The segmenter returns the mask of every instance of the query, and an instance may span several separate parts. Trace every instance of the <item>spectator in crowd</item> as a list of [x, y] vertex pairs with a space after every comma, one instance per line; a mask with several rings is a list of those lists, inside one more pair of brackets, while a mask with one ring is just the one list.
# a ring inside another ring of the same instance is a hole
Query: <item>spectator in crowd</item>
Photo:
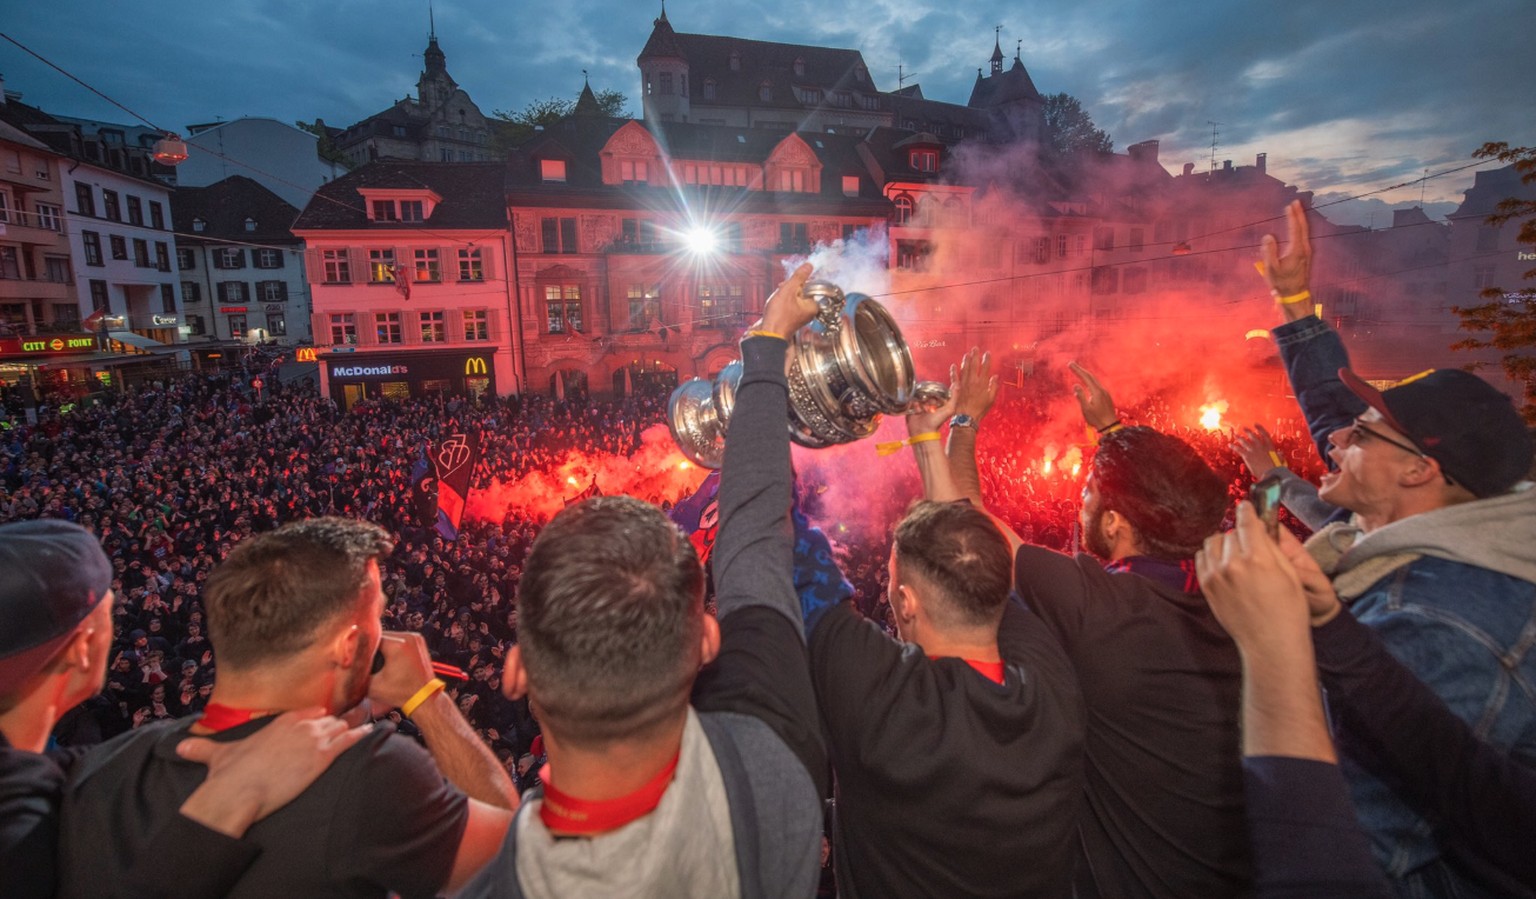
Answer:
[[[1079, 822], [1076, 889], [1079, 896], [1138, 897], [1240, 896], [1249, 892], [1251, 875], [1238, 744], [1240, 668], [1236, 650], [1199, 593], [1191, 560], [1204, 539], [1219, 528], [1228, 506], [1226, 485], [1186, 442], [1146, 427], [1124, 427], [1109, 394], [1093, 375], [1074, 363], [1080, 383], [1075, 390], [1086, 423], [1101, 435], [1084, 487], [1080, 524], [1090, 556], [1069, 557], [1027, 543], [1017, 548], [1015, 588], [1062, 644], [1077, 673], [1087, 709], [1086, 806]], [[948, 455], [959, 490], [981, 505], [974, 439], [991, 407], [991, 396], [983, 393], [951, 420]], [[980, 366], [984, 381], [991, 361], [973, 349], [961, 366]]]
[[1240, 429], [1233, 439], [1232, 448], [1242, 459], [1256, 480], [1273, 476], [1281, 481], [1281, 504], [1309, 529], [1314, 531], [1323, 527], [1340, 512], [1339, 508], [1320, 500], [1316, 486], [1288, 467], [1273, 438], [1262, 424]]
[[[6, 623], [0, 634], [0, 895], [22, 899], [55, 895], [59, 806], [64, 779], [80, 759], [81, 750], [49, 750], [48, 737], [61, 715], [100, 689], [112, 633], [111, 566], [94, 537], [78, 525], [48, 519], [0, 525], [0, 615]], [[146, 840], [148, 851], [125, 875], [124, 885], [135, 894], [165, 896], [205, 896], [223, 893], [261, 851], [255, 842], [241, 839], [250, 824], [284, 805], [314, 780], [338, 754], [365, 736], [366, 727], [348, 729], [338, 718], [321, 717], [316, 709], [284, 714], [265, 734], [215, 748], [190, 744], [174, 747], [184, 760], [209, 764], [208, 775]]]
[[800, 293], [812, 267], [806, 264], [779, 286], [767, 302], [761, 326], [742, 342], [743, 368], [720, 480], [720, 528], [712, 559], [718, 595], [718, 623], [703, 612], [704, 575], [692, 544], [657, 507], [628, 497], [594, 497], [566, 507], [539, 535], [527, 563], [518, 599], [521, 642], [509, 654], [505, 687], [512, 698], [527, 695], [541, 722], [548, 760], [498, 859], [465, 891], [471, 896], [758, 895], [810, 896], [819, 877], [826, 756], [819, 731], [791, 568], [791, 472], [787, 429], [786, 338], [815, 317], [816, 305]]
[[[460, 886], [489, 859], [505, 832], [517, 800], [505, 772], [460, 716], [433, 675], [420, 635], [381, 634], [382, 595], [377, 562], [394, 548], [386, 534], [374, 525], [337, 518], [316, 518], [242, 540], [209, 579], [205, 596], [212, 638], [220, 648], [220, 671], [211, 701], [200, 718], [148, 726], [86, 759], [65, 792], [61, 855], [62, 894], [69, 896], [111, 893], [124, 873], [150, 850], [143, 834], [155, 832], [196, 787], [202, 772], [179, 759], [172, 750], [190, 734], [222, 743], [262, 731], [277, 711], [319, 706], [332, 713], [346, 712], [368, 697], [383, 707], [397, 707], [420, 728], [433, 755], [379, 727], [346, 753], [295, 800], [250, 828], [249, 836], [263, 851], [228, 894], [238, 896], [343, 894], [425, 896]], [[387, 663], [369, 679], [378, 650]], [[314, 839], [323, 822], [327, 839]]]
[[796, 512], [796, 578], [808, 636], [812, 673], [836, 774], [835, 841], [839, 896], [1061, 896], [1070, 894], [1075, 824], [1082, 801], [1084, 712], [1074, 673], [1061, 648], [1040, 621], [1009, 597], [1012, 580], [1012, 548], [991, 518], [956, 495], [936, 432], [956, 404], [983, 405], [998, 386], [972, 367], [944, 407], [911, 413], [908, 420], [928, 499], [917, 502], [895, 528], [887, 594], [898, 637], [892, 638], [855, 610], [852, 587], [842, 578], [826, 537]]
[[[1533, 456], [1531, 436], [1509, 398], [1475, 375], [1455, 370], [1428, 371], [1381, 392], [1352, 373], [1340, 336], [1311, 312], [1309, 285], [1312, 257], [1306, 211], [1298, 201], [1288, 208], [1288, 244], [1283, 256], [1273, 235], [1265, 237], [1260, 268], [1275, 295], [1283, 323], [1273, 333], [1292, 385], [1320, 453], [1333, 470], [1322, 478], [1320, 498], [1355, 513], [1350, 521], [1335, 523], [1312, 537], [1307, 546], [1355, 617], [1375, 630], [1395, 656], [1441, 697], [1478, 735], [1530, 764], [1536, 757], [1536, 650], [1528, 636], [1536, 605], [1536, 496], [1525, 481]], [[1450, 855], [1424, 817], [1370, 765], [1371, 753], [1345, 728], [1340, 739], [1354, 802], [1380, 860], [1399, 893], [1450, 896], [1496, 894], [1497, 871], [1481, 871], [1476, 860]]]

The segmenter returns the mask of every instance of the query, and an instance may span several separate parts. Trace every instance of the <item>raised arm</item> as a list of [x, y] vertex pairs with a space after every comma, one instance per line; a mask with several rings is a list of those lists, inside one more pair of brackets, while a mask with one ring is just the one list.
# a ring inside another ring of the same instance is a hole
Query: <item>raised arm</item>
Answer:
[[1310, 292], [1312, 254], [1307, 212], [1299, 200], [1287, 206], [1288, 240], [1283, 254], [1274, 235], [1266, 235], [1262, 240], [1261, 259], [1256, 265], [1272, 291], [1282, 322], [1272, 333], [1297, 399], [1324, 464], [1333, 467], [1327, 454], [1329, 434], [1346, 425], [1366, 408], [1364, 403], [1350, 391], [1337, 376], [1338, 369], [1349, 367], [1348, 355], [1338, 334], [1312, 313], [1317, 299]]

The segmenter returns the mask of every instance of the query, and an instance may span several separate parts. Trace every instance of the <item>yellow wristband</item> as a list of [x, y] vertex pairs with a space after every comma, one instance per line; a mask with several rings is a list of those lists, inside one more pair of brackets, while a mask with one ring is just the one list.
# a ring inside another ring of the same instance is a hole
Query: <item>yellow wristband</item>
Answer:
[[1276, 291], [1272, 292], [1279, 304], [1288, 305], [1300, 303], [1310, 300], [1312, 296], [1309, 290], [1304, 289], [1294, 295], [1282, 296]]
[[743, 339], [753, 337], [769, 337], [781, 340], [787, 340], [784, 336], [772, 331], [763, 329], [753, 329], [745, 332]]
[[441, 679], [433, 678], [401, 706], [400, 710], [403, 716], [408, 718], [433, 695], [445, 689], [447, 684]]
[[878, 443], [876, 447], [878, 456], [886, 456], [897, 452], [906, 446], [943, 439], [941, 433], [936, 431], [914, 435], [902, 440]]
[[1286, 467], [1286, 464], [1284, 460], [1277, 451], [1271, 450], [1269, 453], [1269, 457], [1273, 463], [1274, 467], [1279, 468]]

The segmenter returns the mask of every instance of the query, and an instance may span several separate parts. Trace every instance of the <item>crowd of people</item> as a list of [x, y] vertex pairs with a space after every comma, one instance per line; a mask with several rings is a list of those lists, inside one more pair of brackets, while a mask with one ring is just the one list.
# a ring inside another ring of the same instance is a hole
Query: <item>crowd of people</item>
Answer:
[[[1298, 205], [1287, 256], [1268, 243], [1262, 266], [1283, 317], [1275, 336], [1303, 416], [1241, 431], [1200, 427], [1161, 397], [1119, 409], [1093, 375], [1072, 365], [1084, 439], [1045, 454], [1040, 381], [1001, 399], [984, 356], [967, 355], [947, 405], [907, 416], [922, 504], [899, 476], [842, 509], [813, 465], [794, 483], [785, 420], [784, 340], [816, 311], [798, 294], [809, 265], [782, 286], [742, 345], [745, 364], [718, 494], [719, 533], [705, 568], [662, 513], [682, 496], [602, 497], [602, 484], [571, 479], [567, 507], [552, 519], [519, 505], [464, 519], [448, 538], [413, 490], [423, 454], [452, 433], [480, 435], [471, 494], [566, 470], [571, 458], [631, 457], [663, 421], [665, 398], [434, 397], [364, 403], [344, 413], [303, 381], [172, 378], [8, 428], [0, 464], [0, 520], [17, 573], [53, 552], [75, 554], [77, 578], [49, 595], [78, 622], [27, 620], [52, 643], [0, 648], [5, 673], [79, 699], [47, 705], [49, 744], [78, 750], [64, 802], [63, 894], [81, 895], [82, 869], [69, 858], [158, 801], [194, 792], [199, 779], [165, 758], [208, 758], [210, 791], [241, 790], [234, 822], [214, 823], [194, 795], [174, 813], [231, 837], [228, 887], [303, 890], [333, 877], [347, 849], [293, 838], [353, 780], [415, 784], [393, 801], [423, 828], [377, 827], [344, 875], [414, 893], [466, 887], [468, 895], [597, 895], [670, 888], [690, 896], [828, 893], [828, 848], [843, 895], [1496, 895], [1536, 881], [1500, 825], [1530, 818], [1533, 665], [1521, 628], [1536, 607], [1530, 436], [1505, 396], [1466, 372], [1427, 373], [1383, 394], [1350, 373], [1336, 334], [1304, 311], [1311, 249]], [[247, 770], [214, 754], [257, 738], [316, 743], [327, 762], [252, 793]], [[263, 711], [352, 710], [366, 697], [427, 750], [401, 755], [385, 732], [357, 733], [324, 716], [268, 726]], [[1261, 474], [1287, 479], [1282, 526], [1273, 538], [1243, 497]], [[125, 873], [168, 838], [159, 817], [117, 848]], [[346, 800], [361, 818], [390, 816], [376, 789]], [[1340, 749], [1324, 723], [1319, 681], [1337, 705]], [[1479, 819], [1459, 790], [1509, 813], [1506, 822]], [[83, 690], [98, 647], [105, 653], [100, 693]], [[8, 681], [0, 718], [31, 708]], [[29, 587], [11, 579], [0, 600], [23, 609]], [[264, 834], [260, 861], [238, 841], [249, 827]], [[435, 679], [427, 657], [464, 675]], [[1408, 726], [1434, 742], [1404, 749]], [[1391, 682], [1396, 713], [1380, 714]]]

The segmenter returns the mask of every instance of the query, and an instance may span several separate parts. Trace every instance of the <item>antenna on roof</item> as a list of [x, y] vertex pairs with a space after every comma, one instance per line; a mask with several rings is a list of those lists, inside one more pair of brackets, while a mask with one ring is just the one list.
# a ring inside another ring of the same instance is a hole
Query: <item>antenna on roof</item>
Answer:
[[905, 80], [908, 80], [917, 77], [917, 73], [905, 73], [903, 64], [898, 64], [898, 89], [901, 89], [904, 85]]
[[1218, 138], [1219, 134], [1218, 127], [1224, 123], [1208, 120], [1207, 123], [1212, 126], [1211, 150], [1210, 165], [1210, 172], [1213, 173], [1216, 169], [1216, 160], [1218, 149]]
[[1016, 59], [1020, 59], [1022, 51], [1022, 39], [1017, 40], [1016, 53]]

